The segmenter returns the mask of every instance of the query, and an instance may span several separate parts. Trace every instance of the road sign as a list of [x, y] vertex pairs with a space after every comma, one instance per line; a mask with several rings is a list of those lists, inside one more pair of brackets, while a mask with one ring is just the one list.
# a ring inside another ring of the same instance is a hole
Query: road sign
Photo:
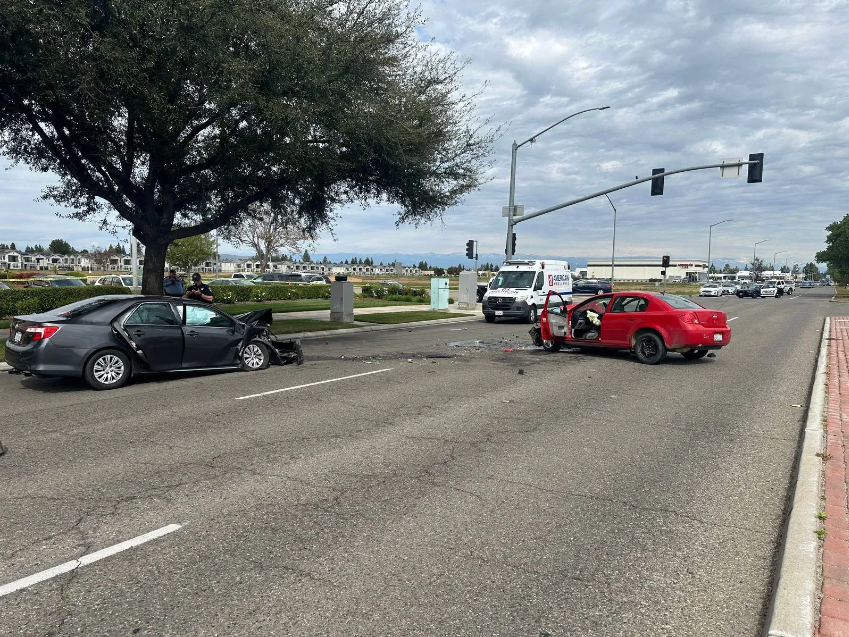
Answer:
[[[514, 212], [513, 216], [516, 217], [523, 216], [524, 212], [524, 205], [514, 205]], [[509, 217], [509, 206], [502, 206], [502, 217]]]
[[[736, 178], [741, 176], [741, 166], [727, 166], [723, 165], [721, 168], [721, 177], [726, 178]], [[742, 162], [744, 159], [726, 159], [721, 162], [724, 164], [732, 164]]]

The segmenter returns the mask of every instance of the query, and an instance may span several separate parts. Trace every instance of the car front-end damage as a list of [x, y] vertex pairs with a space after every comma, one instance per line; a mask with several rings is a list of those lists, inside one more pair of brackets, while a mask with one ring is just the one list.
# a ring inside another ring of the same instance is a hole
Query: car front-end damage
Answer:
[[274, 334], [271, 330], [273, 320], [271, 308], [267, 308], [235, 316], [233, 317], [245, 326], [245, 332], [239, 351], [239, 357], [250, 342], [258, 340], [265, 344], [269, 352], [269, 362], [278, 365], [293, 364], [301, 365], [305, 361], [300, 341], [296, 339], [284, 339]]

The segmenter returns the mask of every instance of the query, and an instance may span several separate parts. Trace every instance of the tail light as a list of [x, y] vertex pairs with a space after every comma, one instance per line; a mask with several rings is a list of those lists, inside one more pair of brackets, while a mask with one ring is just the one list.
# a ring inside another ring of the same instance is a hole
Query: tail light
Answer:
[[32, 335], [31, 341], [46, 340], [53, 336], [60, 328], [59, 326], [45, 325], [43, 326], [33, 326], [27, 327], [26, 332], [27, 333]]
[[700, 324], [700, 322], [697, 315], [693, 313], [689, 312], [681, 316], [681, 321], [686, 324]]

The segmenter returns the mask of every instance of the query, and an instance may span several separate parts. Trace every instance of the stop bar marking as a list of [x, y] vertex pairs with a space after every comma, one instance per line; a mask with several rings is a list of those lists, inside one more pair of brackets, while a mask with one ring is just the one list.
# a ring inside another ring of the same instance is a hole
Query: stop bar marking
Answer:
[[170, 525], [81, 557], [7, 584], [0, 586], [0, 597], [4, 596], [84, 566], [90, 564], [164, 536], [182, 528], [183, 524], [170, 524]]
[[284, 392], [335, 382], [376, 374], [391, 371], [392, 368], [386, 368], [338, 378], [331, 379], [285, 388], [268, 391], [236, 398], [236, 400], [240, 400], [254, 398]]

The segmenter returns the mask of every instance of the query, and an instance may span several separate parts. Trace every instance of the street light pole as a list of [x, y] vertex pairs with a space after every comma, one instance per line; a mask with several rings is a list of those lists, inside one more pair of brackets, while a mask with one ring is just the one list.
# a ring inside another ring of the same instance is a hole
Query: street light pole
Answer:
[[756, 278], [757, 276], [757, 272], [755, 271], [756, 265], [755, 260], [756, 262], [756, 246], [760, 244], [761, 243], [769, 241], [768, 238], [767, 240], [763, 240], [758, 242], [755, 242], [753, 252], [753, 263], [752, 261], [753, 269], [753, 274]]
[[508, 208], [508, 223], [505, 254], [508, 261], [512, 259], [513, 255], [512, 244], [512, 237], [514, 226], [515, 184], [517, 149], [526, 144], [536, 142], [536, 138], [555, 127], [571, 118], [584, 113], [597, 110], [599, 111], [609, 109], [609, 105], [582, 110], [572, 114], [562, 119], [519, 144], [514, 140], [511, 149], [511, 167], [509, 193]]
[[711, 255], [712, 228], [723, 223], [730, 222], [734, 219], [728, 219], [709, 225], [709, 241], [708, 252], [707, 269], [706, 281], [709, 282], [710, 281]]
[[774, 252], [773, 262], [772, 263], [772, 269], [774, 276], [775, 274], [776, 256], [781, 253], [785, 253], [788, 251], [785, 250], [781, 251]]
[[610, 199], [608, 195], [605, 195], [614, 211], [613, 232], [612, 256], [611, 263], [611, 291], [613, 291], [615, 280], [615, 250], [616, 230], [616, 226], [617, 210]]

